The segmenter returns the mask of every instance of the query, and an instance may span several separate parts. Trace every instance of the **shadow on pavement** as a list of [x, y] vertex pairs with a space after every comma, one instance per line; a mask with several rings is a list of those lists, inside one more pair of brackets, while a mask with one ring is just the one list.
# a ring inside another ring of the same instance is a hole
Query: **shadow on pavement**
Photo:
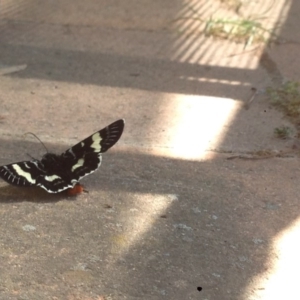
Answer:
[[[102, 167], [95, 173], [85, 178], [83, 182], [90, 193], [78, 196], [74, 202], [61, 195], [50, 195], [39, 189], [25, 189], [5, 186], [0, 189], [1, 203], [11, 203], [1, 207], [1, 231], [2, 241], [11, 246], [13, 236], [7, 236], [7, 230], [19, 238], [16, 246], [10, 251], [16, 255], [15, 261], [24, 268], [29, 258], [32, 271], [28, 277], [19, 277], [15, 280], [25, 286], [35, 283], [35, 290], [31, 295], [48, 292], [57, 295], [68, 295], [69, 288], [73, 286], [83, 294], [110, 295], [117, 299], [124, 297], [156, 299], [166, 296], [170, 299], [194, 299], [198, 297], [221, 299], [241, 299], [249, 279], [266, 270], [272, 246], [269, 241], [299, 216], [298, 201], [299, 189], [297, 181], [299, 170], [298, 162], [294, 159], [286, 160], [274, 159], [271, 165], [268, 160], [254, 161], [228, 161], [225, 155], [217, 155], [214, 160], [200, 162], [155, 156], [148, 153], [113, 150], [104, 156]], [[2, 276], [8, 278], [16, 272], [4, 250], [3, 254], [8, 260], [3, 266]], [[289, 186], [282, 187], [281, 169], [283, 165], [288, 165], [290, 171]], [[31, 232], [19, 233], [28, 224], [36, 228]], [[52, 286], [57, 286], [57, 293], [51, 292]], [[30, 143], [25, 143], [25, 148], [34, 146]], [[203, 289], [200, 295], [197, 289], [200, 285]], [[52, 144], [51, 148], [62, 148]]]

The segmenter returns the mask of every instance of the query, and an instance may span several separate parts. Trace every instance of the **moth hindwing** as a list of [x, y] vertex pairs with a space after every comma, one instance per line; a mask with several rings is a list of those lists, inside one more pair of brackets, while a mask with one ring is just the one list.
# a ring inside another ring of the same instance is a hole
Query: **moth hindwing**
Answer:
[[115, 144], [120, 138], [123, 132], [124, 126], [124, 120], [120, 119], [93, 134], [70, 148], [60, 155], [50, 153], [46, 153], [40, 161], [36, 159], [9, 164], [0, 167], [0, 177], [11, 185], [27, 187], [30, 186], [38, 186], [50, 193], [57, 193], [73, 187], [84, 177], [92, 173], [98, 169], [101, 163], [102, 158], [101, 154], [105, 152]]

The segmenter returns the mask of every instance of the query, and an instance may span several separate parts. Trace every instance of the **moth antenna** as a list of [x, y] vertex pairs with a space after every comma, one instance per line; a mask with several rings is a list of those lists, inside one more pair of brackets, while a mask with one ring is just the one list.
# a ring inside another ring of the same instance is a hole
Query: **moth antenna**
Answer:
[[43, 146], [48, 154], [49, 152], [47, 148], [43, 142], [42, 142], [38, 136], [31, 132], [28, 132], [23, 135], [30, 134], [36, 138]]
[[36, 158], [35, 158], [29, 154], [27, 153], [25, 154], [31, 158], [31, 159], [36, 160]]

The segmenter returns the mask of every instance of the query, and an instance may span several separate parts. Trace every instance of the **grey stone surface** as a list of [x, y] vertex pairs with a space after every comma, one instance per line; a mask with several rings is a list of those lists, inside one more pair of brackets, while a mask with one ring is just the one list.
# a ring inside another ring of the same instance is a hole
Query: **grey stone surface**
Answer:
[[[0, 16], [0, 165], [28, 159], [27, 153], [38, 159], [45, 150], [37, 141], [23, 134], [29, 131], [39, 135], [51, 152], [60, 152], [118, 118], [126, 118], [126, 127], [120, 142], [105, 155], [100, 170], [82, 181], [89, 192], [70, 199], [65, 193], [54, 195], [37, 188], [20, 189], [0, 182], [0, 299], [59, 299], [76, 300], [167, 299], [236, 300], [269, 299], [273, 292], [286, 297], [282, 286], [270, 287], [275, 262], [280, 262], [281, 253], [276, 247], [277, 238], [298, 220], [299, 213], [299, 159], [294, 156], [255, 160], [239, 159], [228, 160], [228, 156], [270, 151], [289, 151], [295, 140], [279, 140], [273, 137], [273, 129], [282, 125], [293, 126], [277, 111], [270, 106], [263, 92], [267, 86], [287, 78], [298, 80], [300, 73], [297, 58], [299, 47], [298, 22], [299, 5], [295, 0], [282, 29], [281, 37], [290, 41], [264, 51], [262, 56], [256, 51], [245, 51], [241, 45], [226, 41], [207, 39], [200, 35], [181, 34], [175, 20], [182, 19], [189, 11], [186, 2], [176, 1], [33, 1], [3, 1]], [[299, 299], [299, 292], [291, 277], [287, 285], [292, 294], [288, 299]], [[252, 85], [261, 91], [247, 110], [244, 105], [250, 97]], [[204, 11], [209, 1], [200, 1], [193, 4]], [[297, 249], [297, 238], [290, 246]]]

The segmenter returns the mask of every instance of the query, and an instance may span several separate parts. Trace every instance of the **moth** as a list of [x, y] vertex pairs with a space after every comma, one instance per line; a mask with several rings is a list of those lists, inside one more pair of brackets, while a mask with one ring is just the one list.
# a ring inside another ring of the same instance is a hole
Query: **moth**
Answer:
[[68, 189], [75, 189], [81, 179], [97, 170], [101, 166], [102, 154], [112, 147], [120, 138], [123, 132], [125, 122], [122, 118], [93, 134], [67, 150], [60, 155], [50, 153], [46, 153], [41, 160], [34, 159], [27, 161], [18, 162], [6, 165], [0, 167], [0, 177], [7, 182], [12, 185], [23, 187], [36, 186], [40, 187], [50, 193], [58, 193]]

